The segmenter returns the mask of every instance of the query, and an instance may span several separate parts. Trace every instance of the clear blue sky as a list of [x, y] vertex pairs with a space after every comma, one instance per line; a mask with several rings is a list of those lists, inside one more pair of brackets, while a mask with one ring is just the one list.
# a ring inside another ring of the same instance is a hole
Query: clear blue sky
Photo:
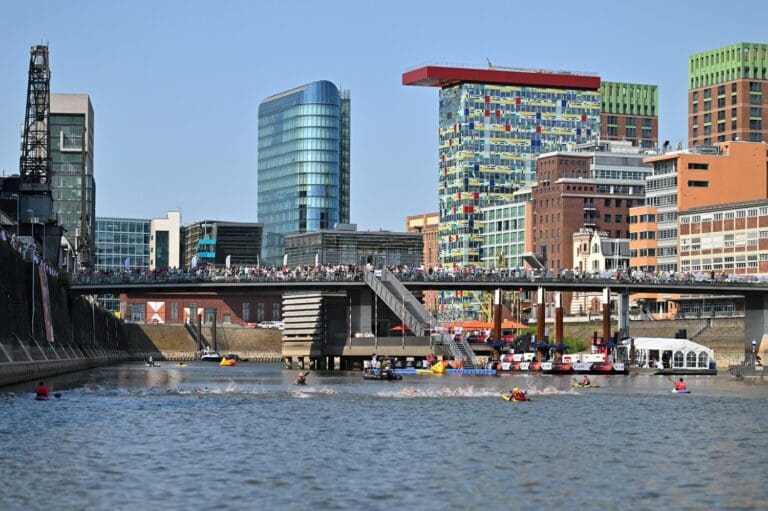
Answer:
[[430, 63], [457, 63], [484, 67], [487, 58], [497, 65], [596, 72], [605, 80], [658, 84], [660, 93], [660, 140], [686, 141], [687, 55], [741, 41], [768, 42], [768, 3], [761, 1], [668, 1], [516, 2], [428, 1], [286, 1], [269, 3], [245, 1], [3, 1], [0, 12], [0, 169], [17, 173], [30, 46], [44, 41], [50, 45], [53, 92], [89, 93], [95, 110], [95, 162], [98, 216], [154, 217], [180, 208], [184, 224], [207, 218], [256, 222], [257, 164], [257, 107], [267, 95], [324, 78], [352, 91], [352, 220], [362, 228], [404, 230], [404, 216], [437, 210], [437, 89], [401, 86], [401, 74], [409, 68]]

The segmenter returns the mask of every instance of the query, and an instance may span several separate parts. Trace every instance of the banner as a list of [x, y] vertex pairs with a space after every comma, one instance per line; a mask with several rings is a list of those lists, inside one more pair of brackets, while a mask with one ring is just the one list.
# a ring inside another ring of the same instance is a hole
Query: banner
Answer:
[[47, 274], [41, 266], [38, 266], [38, 272], [40, 279], [40, 284], [41, 300], [43, 307], [43, 311], [45, 326], [46, 336], [48, 343], [54, 343], [55, 339], [51, 317], [49, 294], [47, 279]]
[[284, 254], [283, 261], [283, 271], [286, 271], [287, 267], [287, 263], [288, 259], [287, 254]]
[[127, 257], [124, 261], [124, 267], [126, 271], [130, 270], [131, 265], [131, 261], [130, 257]]
[[194, 269], [195, 268], [197, 267], [197, 263], [198, 259], [196, 254], [195, 256], [192, 257], [190, 266]]
[[227, 255], [225, 259], [225, 263], [226, 269], [230, 269], [231, 257], [231, 255]]

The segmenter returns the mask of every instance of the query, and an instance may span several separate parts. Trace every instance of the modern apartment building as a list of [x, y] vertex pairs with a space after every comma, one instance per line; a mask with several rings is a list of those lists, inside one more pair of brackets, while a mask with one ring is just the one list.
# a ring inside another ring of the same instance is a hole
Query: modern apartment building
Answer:
[[[89, 231], [87, 235], [93, 248], [96, 229], [95, 203], [96, 191], [94, 173], [94, 112], [88, 94], [50, 94], [50, 116], [49, 125], [51, 168], [51, 187], [53, 211], [58, 219], [58, 223], [65, 229], [64, 235], [73, 246], [77, 247], [77, 239], [81, 226], [81, 214], [84, 206]], [[81, 185], [81, 174], [85, 163], [85, 184]], [[91, 250], [91, 264], [95, 262], [95, 250]], [[85, 192], [84, 200], [80, 197]], [[85, 140], [82, 139], [85, 129]]]
[[251, 265], [255, 266], [261, 263], [261, 254], [263, 239], [263, 225], [256, 223], [230, 222], [217, 220], [205, 220], [188, 225], [183, 228], [183, 265], [188, 268], [193, 266], [193, 259], [196, 266], [202, 266], [209, 265], [221, 267], [226, 266], [228, 256], [230, 266]]
[[161, 270], [171, 268], [180, 268], [181, 264], [181, 213], [177, 211], [172, 211], [168, 213], [166, 218], [156, 218], [150, 220], [150, 270]]
[[619, 141], [623, 140], [644, 148], [652, 148], [658, 146], [658, 87], [654, 85], [601, 81], [601, 127], [600, 138], [604, 140]]
[[688, 96], [688, 147], [735, 140], [754, 142], [768, 141], [768, 55], [768, 44], [738, 43], [732, 45], [695, 54], [689, 57], [688, 68], [689, 91]]
[[340, 90], [330, 81], [317, 81], [266, 98], [259, 106], [258, 199], [258, 222], [264, 226], [263, 259], [266, 264], [281, 265], [285, 249], [285, 235], [333, 228], [338, 223], [348, 223], [350, 207], [350, 91]]
[[653, 165], [653, 173], [647, 180], [645, 204], [630, 211], [630, 247], [631, 261], [630, 266], [634, 269], [657, 272], [678, 271], [678, 215], [692, 209], [768, 198], [768, 144], [735, 141], [716, 144], [711, 147], [695, 147], [687, 150], [675, 151], [649, 158], [644, 161]]
[[439, 257], [442, 264], [480, 265], [484, 258], [483, 239], [484, 225], [480, 209], [503, 200], [511, 200], [517, 190], [535, 180], [537, 158], [542, 153], [564, 149], [569, 145], [596, 139], [600, 132], [600, 77], [583, 74], [495, 68], [485, 69], [427, 66], [404, 73], [401, 80], [404, 85], [439, 87], [439, 167], [438, 196], [440, 221], [439, 234]]
[[515, 192], [512, 199], [499, 204], [486, 206], [481, 211], [484, 224], [483, 235], [483, 258], [482, 263], [484, 267], [509, 268], [522, 268], [524, 263], [523, 255], [526, 251], [526, 205], [531, 199], [531, 188], [527, 186]]

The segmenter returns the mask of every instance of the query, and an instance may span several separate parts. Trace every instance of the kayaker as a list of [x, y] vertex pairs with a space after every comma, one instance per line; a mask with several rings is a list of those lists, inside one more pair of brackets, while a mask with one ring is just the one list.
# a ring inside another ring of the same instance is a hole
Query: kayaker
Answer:
[[675, 390], [681, 391], [682, 390], [687, 390], [687, 388], [683, 378], [679, 378], [679, 382], [675, 382]]
[[303, 372], [299, 372], [296, 378], [295, 383], [295, 384], [300, 385], [302, 385], [306, 384], [306, 376]]
[[581, 383], [582, 386], [587, 387], [591, 385], [591, 382], [587, 375], [585, 374]]
[[510, 398], [516, 401], [523, 401], [527, 400], [527, 397], [525, 393], [518, 388], [515, 388], [511, 390]]
[[45, 398], [49, 397], [49, 392], [48, 388], [44, 385], [44, 382], [40, 381], [36, 389], [36, 397], [41, 398]]

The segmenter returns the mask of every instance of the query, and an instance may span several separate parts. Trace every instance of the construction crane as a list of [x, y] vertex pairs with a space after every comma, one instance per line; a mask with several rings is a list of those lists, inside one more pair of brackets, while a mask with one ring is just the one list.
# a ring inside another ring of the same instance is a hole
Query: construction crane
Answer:
[[37, 190], [50, 193], [49, 181], [51, 168], [49, 127], [50, 105], [50, 72], [49, 65], [48, 48], [45, 44], [31, 47], [25, 115], [23, 130], [22, 152], [20, 162], [20, 174], [22, 183], [28, 185], [30, 190]]

